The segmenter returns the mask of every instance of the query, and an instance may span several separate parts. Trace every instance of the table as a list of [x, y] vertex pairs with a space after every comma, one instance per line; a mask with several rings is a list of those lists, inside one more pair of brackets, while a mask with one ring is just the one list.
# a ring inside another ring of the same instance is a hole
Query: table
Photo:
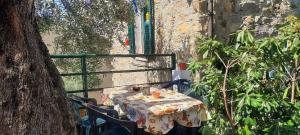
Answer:
[[[120, 113], [124, 112], [131, 121], [135, 121], [139, 128], [144, 128], [146, 132], [157, 134], [165, 134], [169, 131], [174, 127], [174, 121], [175, 121], [184, 126], [189, 127], [200, 127], [202, 121], [205, 121], [209, 119], [209, 114], [207, 110], [207, 106], [198, 100], [177, 92], [170, 90], [163, 89], [159, 90], [161, 94], [161, 98], [155, 98], [151, 96], [143, 96], [141, 92], [137, 92], [126, 89], [119, 89], [117, 90], [105, 90], [101, 96], [103, 104], [108, 105], [112, 105], [117, 106], [116, 108]], [[150, 88], [151, 93], [158, 90], [157, 88]]]

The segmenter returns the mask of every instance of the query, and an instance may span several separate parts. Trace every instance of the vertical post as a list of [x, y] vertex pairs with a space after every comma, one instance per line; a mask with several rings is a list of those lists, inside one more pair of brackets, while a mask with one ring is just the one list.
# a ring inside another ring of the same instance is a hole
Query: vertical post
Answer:
[[86, 56], [84, 53], [81, 58], [81, 64], [82, 78], [82, 82], [84, 93], [83, 93], [85, 98], [88, 98], [88, 92], [87, 88], [88, 90], [87, 79], [87, 73], [86, 60]]
[[209, 18], [208, 25], [208, 36], [211, 38], [215, 37], [214, 36], [214, 30], [213, 26], [214, 22], [214, 7], [213, 0], [208, 0], [208, 14]]
[[128, 25], [128, 34], [129, 40], [130, 48], [129, 52], [132, 54], [136, 54], [135, 38], [135, 29], [134, 31], [135, 27], [134, 29], [134, 23], [133, 22], [129, 22]]
[[172, 66], [171, 64], [172, 68], [171, 66], [172, 70], [174, 70], [176, 69], [176, 57], [175, 53], [172, 53], [171, 60]]
[[173, 53], [171, 55], [171, 64], [170, 77], [170, 81], [173, 81], [173, 74], [174, 73], [171, 71], [176, 69], [176, 55], [177, 54]]
[[152, 10], [151, 0], [147, 0], [148, 1], [147, 8], [146, 6], [147, 10], [147, 11], [146, 13], [150, 15], [148, 16], [150, 17], [146, 18], [146, 25], [148, 25], [148, 29], [149, 33], [148, 36], [149, 34], [148, 41], [149, 47], [148, 54], [152, 54], [152, 49], [153, 51], [152, 44], [152, 14], [151, 10], [152, 12], [151, 8]]
[[154, 54], [155, 52], [155, 5], [154, 0], [150, 0], [150, 5], [151, 19], [151, 48], [152, 46], [151, 54]]

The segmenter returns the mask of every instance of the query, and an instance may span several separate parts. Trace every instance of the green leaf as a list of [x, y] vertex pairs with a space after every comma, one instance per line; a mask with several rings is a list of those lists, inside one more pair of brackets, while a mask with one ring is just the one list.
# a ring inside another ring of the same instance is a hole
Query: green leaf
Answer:
[[240, 34], [240, 42], [244, 42], [244, 38], [245, 32], [243, 29], [239, 34]]
[[300, 44], [300, 40], [297, 36], [297, 38], [294, 38], [293, 42], [294, 46], [299, 46]]
[[252, 135], [252, 134], [248, 126], [246, 124], [244, 127], [244, 131], [245, 135]]
[[201, 128], [200, 129], [201, 134], [206, 135], [216, 135], [216, 133], [215, 129], [207, 125], [206, 125]]
[[241, 32], [237, 34], [236, 42], [237, 40], [237, 42], [241, 42], [242, 40], [243, 35], [243, 31], [241, 31]]
[[261, 43], [259, 47], [260, 50], [263, 46], [264, 47], [269, 44], [269, 40], [267, 39], [265, 39], [264, 42]]
[[288, 120], [286, 123], [287, 126], [294, 126], [294, 122], [293, 124], [292, 120]]
[[247, 105], [251, 105], [250, 99], [247, 95], [245, 98], [245, 100]]
[[294, 60], [296, 60], [300, 57], [299, 56], [296, 51], [293, 56]]
[[236, 43], [235, 45], [235, 49], [238, 49], [241, 44], [240, 43]]
[[249, 31], [245, 32], [247, 33], [247, 38], [249, 43], [253, 43], [254, 42], [254, 38], [250, 32]]
[[244, 59], [246, 57], [247, 53], [248, 52], [245, 52], [243, 53], [241, 58]]
[[248, 125], [255, 126], [256, 124], [256, 120], [251, 118], [249, 116], [245, 118], [244, 121], [246, 125]]
[[258, 99], [252, 98], [250, 99], [251, 105], [251, 106], [257, 108], [261, 106], [261, 99], [257, 98]]
[[204, 60], [206, 58], [207, 58], [209, 51], [210, 50], [206, 50], [204, 54], [203, 55]]
[[290, 87], [287, 87], [284, 91], [284, 93], [282, 99], [285, 99], [286, 98]]
[[243, 97], [239, 102], [237, 106], [238, 113], [239, 113], [244, 105], [244, 102], [245, 98]]
[[270, 112], [271, 110], [271, 108], [269, 104], [268, 103], [266, 104], [267, 112]]

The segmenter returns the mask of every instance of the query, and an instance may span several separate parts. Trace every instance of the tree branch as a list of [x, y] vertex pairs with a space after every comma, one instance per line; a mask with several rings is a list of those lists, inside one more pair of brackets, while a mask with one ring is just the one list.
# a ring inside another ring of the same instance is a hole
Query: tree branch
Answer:
[[223, 60], [219, 55], [217, 52], [214, 52], [217, 56], [219, 60], [223, 63], [224, 67], [226, 67], [227, 66]]
[[235, 66], [233, 65], [237, 64], [239, 59], [237, 59], [239, 58], [235, 59], [231, 61], [230, 60], [229, 67]]
[[223, 97], [223, 101], [225, 110], [227, 117], [228, 118], [230, 123], [232, 127], [233, 133], [236, 134], [236, 130], [235, 123], [232, 117], [230, 112], [229, 112], [227, 100], [226, 88], [227, 80], [228, 72], [230, 68], [228, 65], [225, 65], [226, 68], [224, 76], [223, 85], [221, 91], [222, 89]]
[[293, 77], [286, 67], [285, 65], [281, 64], [281, 65], [287, 73], [288, 74], [290, 78], [294, 78]]
[[291, 81], [291, 103], [293, 104], [295, 101], [295, 93], [297, 78], [297, 72], [296, 71], [298, 66], [298, 62], [297, 58], [294, 62], [294, 66], [295, 70], [294, 69], [293, 75]]

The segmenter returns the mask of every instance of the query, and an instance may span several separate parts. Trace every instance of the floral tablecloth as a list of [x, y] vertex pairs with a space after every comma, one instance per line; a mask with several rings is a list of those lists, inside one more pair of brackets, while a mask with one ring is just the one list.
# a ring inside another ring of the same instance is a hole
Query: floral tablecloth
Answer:
[[[118, 106], [120, 113], [125, 112], [130, 120], [135, 121], [139, 128], [144, 128], [148, 132], [156, 134], [165, 134], [169, 131], [174, 127], [174, 121], [175, 121], [184, 126], [189, 127], [197, 127], [201, 126], [201, 121], [205, 121], [209, 119], [209, 114], [207, 111], [207, 107], [200, 101], [180, 93], [174, 91], [161, 89], [160, 92], [161, 98], [155, 98], [151, 96], [143, 96], [142, 93], [124, 89], [118, 90], [112, 90], [104, 91], [102, 95], [103, 103], [106, 105], [113, 105]], [[150, 88], [151, 93], [159, 89], [154, 88]]]

